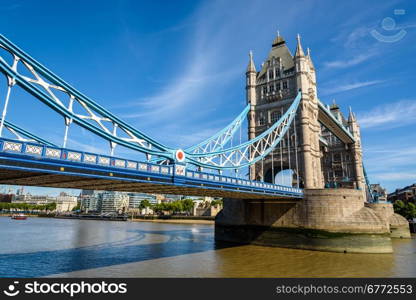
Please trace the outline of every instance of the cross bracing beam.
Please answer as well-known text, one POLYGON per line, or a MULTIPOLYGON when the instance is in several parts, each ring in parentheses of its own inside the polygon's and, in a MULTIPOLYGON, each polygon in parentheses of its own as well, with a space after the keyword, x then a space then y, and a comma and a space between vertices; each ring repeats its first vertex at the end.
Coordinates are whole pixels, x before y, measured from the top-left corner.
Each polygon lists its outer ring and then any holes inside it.
MULTIPOLYGON (((191 154, 196 154, 209 153, 217 151, 223 149, 236 133, 239 128, 241 128, 242 124, 246 118, 248 113, 250 109, 250 103, 244 109, 233 121, 220 131, 203 141, 198 144, 185 149, 184 152, 191 154)), ((160 164, 164 164, 168 161, 156 157, 151 160, 151 162, 155 162, 160 164)))
POLYGON ((246 117, 250 109, 250 104, 248 104, 240 114, 237 118, 236 118, 228 125, 223 129, 211 137, 196 145, 186 149, 185 152, 192 154, 198 154, 211 153, 219 150, 223 148, 230 140, 241 126, 246 117))
POLYGON ((255 138, 236 146, 214 152, 202 153, 188 154, 188 160, 194 164, 209 168, 221 170, 222 169, 237 169, 246 167, 251 165, 266 157, 279 143, 284 137, 291 125, 295 117, 301 98, 301 92, 299 92, 291 105, 282 117, 271 126, 271 127, 255 138))
MULTIPOLYGON (((15 136, 17 140, 25 142, 35 142, 46 145, 57 147, 54 144, 22 128, 21 128, 14 124, 4 119, 3 124, 4 128, 8 130, 11 134, 15 136)), ((1 118, 0 121, 1 123, 1 118)))
POLYGON ((67 124, 74 122, 80 126, 109 141, 113 146, 117 144, 146 154, 169 158, 173 158, 175 150, 165 146, 129 125, 95 102, 71 86, 23 51, 3 36, 0 34, 0 47, 9 52, 14 57, 11 66, 0 56, 0 71, 4 73, 9 80, 9 85, 18 85, 58 113, 64 117, 67 124), (67 106, 57 91, 65 93, 69 98, 69 105, 67 106), (31 77, 26 76, 18 71, 18 65, 26 69, 31 75, 31 77), (77 104, 84 114, 76 113, 74 107, 77 104), (122 136, 116 132, 123 132, 122 136))
MULTIPOLYGON (((177 161, 217 170, 226 169, 239 169, 253 164, 268 155, 280 141, 288 129, 295 115, 300 99, 300 93, 296 98, 294 102, 284 116, 265 132, 254 139, 234 147, 224 149, 224 146, 241 126, 249 108, 248 106, 230 125, 212 137, 201 143, 184 151, 170 148, 154 140, 148 136, 132 127, 68 84, 0 34, 0 46, 14 57, 10 64, 0 56, 0 71, 4 73, 8 80, 8 94, 6 98, 8 100, 11 88, 16 84, 59 114, 64 117, 66 126, 63 144, 65 148, 69 125, 74 123, 86 129, 96 135, 110 142, 111 156, 113 156, 115 146, 120 145, 146 154, 148 158, 152 156, 170 163, 177 161), (69 98, 69 105, 64 101, 63 97, 69 98), (21 68, 26 69, 25 73, 20 72, 21 68)), ((7 101, 3 111, 4 115, 7 108, 7 101)))

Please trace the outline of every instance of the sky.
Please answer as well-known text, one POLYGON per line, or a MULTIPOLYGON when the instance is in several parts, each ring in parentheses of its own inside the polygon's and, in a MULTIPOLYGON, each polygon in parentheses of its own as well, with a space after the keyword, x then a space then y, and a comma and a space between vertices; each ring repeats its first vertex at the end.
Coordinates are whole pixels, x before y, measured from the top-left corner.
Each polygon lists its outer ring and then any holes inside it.
MULTIPOLYGON (((380 183, 390 191, 416 182, 416 95, 414 91, 416 56, 416 1, 338 1, 312 0, 280 1, 276 0, 242 1, 75 1, 38 1, 0 0, 0 32, 33 57, 73 86, 130 124, 166 145, 177 148, 193 145, 210 136, 228 124, 245 107, 245 71, 248 61, 248 52, 252 49, 257 70, 266 58, 278 29, 293 53, 296 45, 296 35, 300 33, 304 49, 309 46, 317 72, 318 96, 323 103, 331 103, 334 98, 346 114, 350 105, 356 114, 361 127, 365 167, 372 183, 380 183)), ((21 91, 13 91, 7 119, 57 144, 62 146, 64 127, 63 119, 35 99, 21 91)), ((68 148, 109 154, 107 144, 84 130, 75 126, 70 129, 68 148)), ((5 79, 0 77, 0 99, 2 107, 6 91, 5 79)), ((132 158, 136 155, 129 150, 116 149, 116 156, 132 158)), ((59 191, 40 188, 27 188, 30 192, 55 194, 59 191)))

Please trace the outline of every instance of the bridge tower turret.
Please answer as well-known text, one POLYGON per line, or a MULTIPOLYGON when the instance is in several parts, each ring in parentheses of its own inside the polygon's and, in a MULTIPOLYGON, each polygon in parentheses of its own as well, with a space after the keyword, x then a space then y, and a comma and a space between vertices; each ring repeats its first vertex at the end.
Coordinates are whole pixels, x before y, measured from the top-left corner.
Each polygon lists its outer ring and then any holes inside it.
MULTIPOLYGON (((248 132, 249 138, 252 139, 266 130, 286 112, 300 90, 302 91, 302 100, 296 120, 296 132, 300 142, 295 150, 293 142, 286 140, 262 161, 250 167, 250 178, 270 182, 275 182, 277 173, 287 170, 292 170, 292 184, 296 183, 305 188, 318 188, 324 186, 321 164, 321 156, 319 140, 320 132, 320 125, 318 121, 318 104, 315 69, 309 52, 305 55, 298 35, 296 54, 292 55, 283 37, 279 32, 274 39, 267 59, 262 63, 260 71, 256 71, 251 53, 246 73, 246 88, 247 102, 251 104, 249 117, 248 132), (295 166, 294 159, 296 150, 299 150, 299 164, 295 166)), ((294 129, 292 127, 291 132, 293 138, 294 129)))
POLYGON ((351 131, 355 139, 355 143, 351 144, 351 153, 353 158, 353 162, 355 174, 355 181, 356 187, 365 191, 365 180, 363 168, 361 140, 360 127, 354 114, 350 108, 348 120, 348 124, 351 131))
POLYGON ((320 125, 318 121, 318 104, 316 84, 316 77, 312 61, 310 57, 310 52, 306 57, 301 44, 300 37, 298 34, 296 52, 294 57, 295 67, 295 73, 297 88, 302 91, 302 98, 300 106, 301 148, 301 153, 303 173, 304 187, 309 189, 316 188, 323 188, 324 184, 321 165, 321 153, 319 143, 320 129, 320 125))

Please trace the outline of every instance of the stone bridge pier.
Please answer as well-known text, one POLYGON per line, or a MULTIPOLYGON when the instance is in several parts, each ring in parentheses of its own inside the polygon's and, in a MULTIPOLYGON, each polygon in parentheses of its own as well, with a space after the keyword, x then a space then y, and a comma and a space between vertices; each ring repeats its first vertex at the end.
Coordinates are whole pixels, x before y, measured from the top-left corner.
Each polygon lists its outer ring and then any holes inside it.
POLYGON ((336 252, 365 253, 392 253, 391 238, 406 238, 410 237, 409 229, 407 220, 393 212, 392 204, 366 204, 362 190, 344 189, 306 189, 304 198, 300 200, 258 200, 224 199, 224 207, 215 220, 215 237, 217 241, 223 241, 241 243, 336 252))

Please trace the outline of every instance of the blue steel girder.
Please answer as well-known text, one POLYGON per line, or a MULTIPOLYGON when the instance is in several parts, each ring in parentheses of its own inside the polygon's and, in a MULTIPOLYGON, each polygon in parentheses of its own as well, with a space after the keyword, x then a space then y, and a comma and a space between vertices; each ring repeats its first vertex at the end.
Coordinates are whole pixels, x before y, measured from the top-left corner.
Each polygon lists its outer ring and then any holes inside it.
MULTIPOLYGON (((242 124, 246 118, 248 113, 250 109, 250 103, 244 109, 233 121, 220 131, 203 141, 198 144, 185 149, 184 152, 191 154, 196 154, 211 153, 223 149, 226 144, 231 140, 239 128, 241 128, 242 124)), ((156 157, 151 160, 151 162, 162 164, 166 163, 167 161, 163 159, 156 157)))
POLYGON ((172 159, 176 151, 154 140, 145 134, 137 130, 71 86, 27 54, 7 39, 2 35, 0 35, 0 47, 9 52, 13 57, 13 62, 11 66, 0 56, 0 71, 4 73, 9 80, 9 85, 18 85, 58 113, 64 117, 67 124, 73 122, 112 143, 121 145, 134 150, 150 155, 155 155, 172 159), (69 99, 69 106, 64 105, 63 101, 54 92, 54 90, 62 92, 68 95, 69 99), (34 77, 28 77, 18 72, 18 64, 26 68, 34 77), (73 107, 75 103, 79 104, 80 108, 84 110, 84 114, 76 114, 73 107), (121 130, 126 137, 117 136, 117 130, 121 130))
POLYGON ((376 200, 371 190, 370 182, 365 168, 363 164, 363 172, 366 184, 366 187, 368 191, 368 193, 371 199, 370 198, 370 202, 375 202, 376 200))
POLYGON ((248 104, 240 114, 228 125, 220 131, 211 137, 196 145, 185 149, 186 152, 192 154, 198 154, 211 153, 219 150, 223 148, 230 140, 241 126, 248 113, 250 109, 250 104, 248 104))
POLYGON ((187 154, 187 160, 192 163, 204 167, 221 170, 222 169, 240 169, 251 165, 266 157, 279 143, 283 138, 290 127, 294 119, 301 100, 301 92, 299 92, 293 102, 283 116, 271 126, 271 127, 255 138, 239 145, 218 151, 207 153, 187 154))
MULTIPOLYGON (((26 130, 6 120, 4 120, 3 126, 20 141, 25 142, 36 142, 53 147, 57 147, 57 146, 50 142, 26 130)), ((0 121, 1 123, 1 118, 0 121)))
MULTIPOLYGON (((0 56, 0 71, 4 73, 9 81, 9 89, 16 84, 58 113, 64 117, 67 127, 73 122, 95 134, 109 141, 111 145, 121 145, 148 155, 163 158, 170 162, 176 161, 177 150, 164 146, 126 123, 65 82, 1 35, 0 36, 0 47, 12 54, 14 60, 10 65, 0 56), (69 98, 69 103, 67 107, 54 92, 54 90, 65 93, 69 98), (31 78, 18 72, 18 65, 21 65, 29 71, 31 78), (84 114, 76 113, 73 107, 76 103, 84 110, 84 114), (118 129, 127 137, 117 134, 118 129)), ((223 149, 223 147, 241 124, 247 112, 248 107, 228 126, 213 137, 184 152, 185 163, 218 170, 225 169, 237 169, 251 165, 263 158, 279 143, 288 129, 295 115, 300 99, 300 92, 294 102, 282 118, 266 131, 254 139, 231 148, 223 149)))

